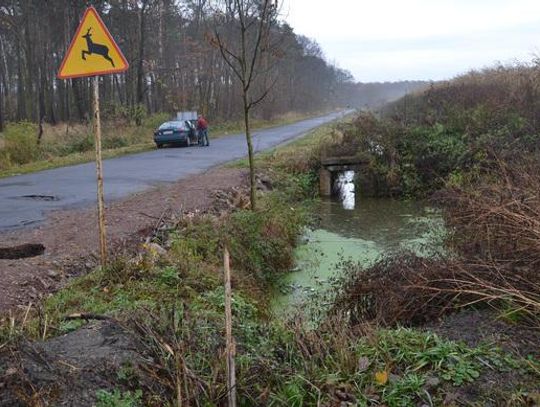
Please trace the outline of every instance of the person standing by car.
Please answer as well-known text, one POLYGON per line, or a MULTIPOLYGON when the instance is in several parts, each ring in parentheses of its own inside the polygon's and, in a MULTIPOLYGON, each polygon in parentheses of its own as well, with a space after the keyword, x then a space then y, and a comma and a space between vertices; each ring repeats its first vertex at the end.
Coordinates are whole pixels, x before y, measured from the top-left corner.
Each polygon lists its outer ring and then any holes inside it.
POLYGON ((199 115, 197 122, 197 128, 199 141, 199 145, 202 146, 209 146, 208 131, 208 123, 206 119, 201 115, 199 115))

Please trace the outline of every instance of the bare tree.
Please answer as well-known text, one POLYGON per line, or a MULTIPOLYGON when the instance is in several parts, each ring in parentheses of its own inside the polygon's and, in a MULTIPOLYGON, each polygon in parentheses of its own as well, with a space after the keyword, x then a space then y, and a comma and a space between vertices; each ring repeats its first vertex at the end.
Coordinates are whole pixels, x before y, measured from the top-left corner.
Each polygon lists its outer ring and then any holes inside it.
POLYGON ((268 75, 268 57, 274 48, 272 42, 272 29, 277 26, 277 3, 272 0, 217 0, 218 6, 215 17, 217 21, 214 30, 212 41, 219 48, 222 58, 231 69, 240 83, 242 97, 244 122, 250 171, 250 193, 251 209, 256 210, 256 189, 254 155, 250 124, 250 110, 265 98, 275 82, 264 81, 265 85, 254 97, 253 86, 256 78, 261 74, 268 75))
MULTIPOLYGON (((276 23, 276 0, 127 0, 103 1, 92 1, 132 67, 127 72, 102 79, 100 93, 103 106, 103 119, 107 121, 126 120, 140 122, 145 114, 175 112, 179 110, 197 109, 219 121, 235 121, 244 117, 243 96, 248 106, 253 107, 259 97, 268 95, 250 114, 249 120, 255 117, 269 119, 289 112, 312 113, 345 105, 342 93, 334 97, 333 89, 344 89, 357 95, 361 93, 351 81, 341 86, 340 71, 325 59, 320 47, 312 40, 299 36, 281 19, 276 23), (217 38, 221 41, 227 60, 223 59, 217 38)), ((26 121, 49 123, 90 120, 87 113, 91 107, 92 81, 82 78, 66 81, 58 81, 56 74, 88 2, 69 0, 0 0, 0 115, 5 122, 26 121)))
POLYGON ((0 131, 1 133, 4 129, 4 122, 3 103, 3 93, 4 93, 2 88, 3 88, 2 84, 0 84, 0 131))

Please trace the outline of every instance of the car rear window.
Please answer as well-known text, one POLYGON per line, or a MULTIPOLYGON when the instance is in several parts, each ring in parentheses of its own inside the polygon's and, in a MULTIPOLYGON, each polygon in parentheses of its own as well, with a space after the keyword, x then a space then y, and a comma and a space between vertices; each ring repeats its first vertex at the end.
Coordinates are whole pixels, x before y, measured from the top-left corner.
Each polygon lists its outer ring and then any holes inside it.
POLYGON ((161 130, 164 129, 168 129, 173 128, 177 129, 179 128, 184 130, 186 129, 186 125, 182 122, 172 121, 170 122, 166 122, 161 125, 160 125, 159 129, 161 130))

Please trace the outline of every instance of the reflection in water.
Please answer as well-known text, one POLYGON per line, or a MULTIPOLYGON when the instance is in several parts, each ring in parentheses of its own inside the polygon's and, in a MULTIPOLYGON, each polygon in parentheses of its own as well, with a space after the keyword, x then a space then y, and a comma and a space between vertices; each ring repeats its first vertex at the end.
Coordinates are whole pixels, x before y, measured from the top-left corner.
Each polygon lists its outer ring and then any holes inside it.
POLYGON ((326 281, 336 273, 336 266, 342 259, 351 259, 368 266, 382 256, 401 250, 410 250, 424 256, 430 256, 441 250, 444 233, 444 223, 439 213, 419 203, 386 199, 376 199, 362 198, 353 209, 348 209, 340 202, 333 200, 323 200, 318 211, 321 219, 320 229, 306 232, 304 238, 305 242, 296 250, 297 270, 284 277, 284 291, 275 298, 275 310, 282 310, 302 301, 308 293, 325 286, 326 281))
POLYGON ((355 186, 354 182, 355 172, 353 171, 345 171, 340 173, 339 173, 335 186, 334 186, 338 193, 344 209, 347 210, 355 210, 355 186))
POLYGON ((401 249, 409 249, 417 252, 422 251, 420 246, 411 247, 411 243, 417 242, 436 246, 441 244, 440 238, 444 229, 444 224, 439 212, 418 202, 388 199, 362 198, 353 211, 346 210, 338 203, 332 200, 323 200, 318 208, 321 221, 319 228, 347 238, 368 240, 373 242, 385 253, 394 252, 401 249))

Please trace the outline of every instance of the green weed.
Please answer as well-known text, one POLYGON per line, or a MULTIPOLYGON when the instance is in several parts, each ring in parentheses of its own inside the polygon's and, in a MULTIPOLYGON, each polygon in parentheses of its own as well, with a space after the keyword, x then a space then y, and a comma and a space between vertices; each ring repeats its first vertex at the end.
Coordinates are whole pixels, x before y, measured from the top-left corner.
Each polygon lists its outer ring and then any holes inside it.
POLYGON ((96 407, 136 407, 141 406, 142 392, 140 389, 132 393, 131 391, 122 392, 117 389, 111 392, 104 390, 98 390, 96 394, 97 398, 97 402, 96 407))

